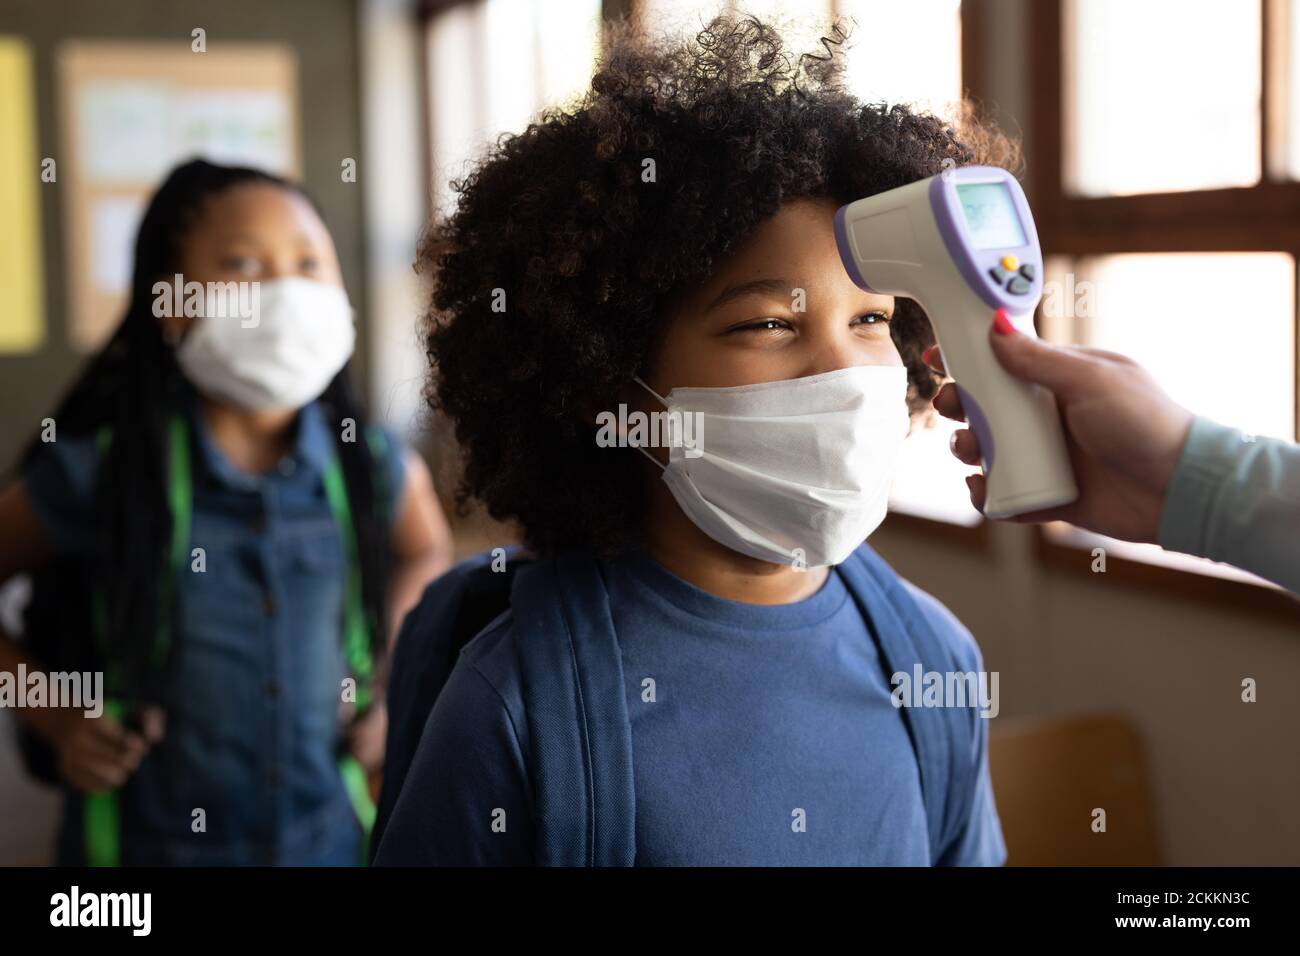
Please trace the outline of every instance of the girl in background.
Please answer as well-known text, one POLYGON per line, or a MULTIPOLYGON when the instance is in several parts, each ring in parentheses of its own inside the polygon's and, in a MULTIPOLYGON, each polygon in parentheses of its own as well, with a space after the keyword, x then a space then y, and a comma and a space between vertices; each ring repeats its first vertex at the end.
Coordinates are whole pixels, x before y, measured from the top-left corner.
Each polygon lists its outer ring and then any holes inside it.
POLYGON ((97 720, 72 709, 20 710, 27 766, 67 792, 57 858, 63 864, 350 864, 362 860, 369 813, 366 774, 382 760, 384 656, 391 628, 450 557, 449 536, 425 466, 389 432, 371 424, 348 383, 355 329, 332 240, 317 210, 299 187, 260 171, 193 161, 175 169, 150 202, 138 233, 130 305, 120 326, 53 414, 54 431, 34 438, 22 460, 21 475, 0 492, 0 581, 31 571, 35 581, 22 644, 0 634, 0 670, 103 671, 107 708, 97 720), (212 290, 234 282, 253 312, 230 316, 212 290), (177 278, 209 290, 199 303, 161 293, 177 278))

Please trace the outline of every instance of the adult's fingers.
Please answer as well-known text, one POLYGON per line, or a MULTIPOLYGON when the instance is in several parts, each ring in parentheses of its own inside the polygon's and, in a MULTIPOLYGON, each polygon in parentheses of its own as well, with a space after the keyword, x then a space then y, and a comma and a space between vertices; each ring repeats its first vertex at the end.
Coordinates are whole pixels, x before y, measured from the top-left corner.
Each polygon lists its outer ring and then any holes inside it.
POLYGON ((945 417, 960 422, 966 421, 959 394, 954 383, 949 382, 942 386, 936 394, 933 400, 933 405, 938 412, 945 417))
POLYGON ((1008 319, 1004 310, 998 309, 989 333, 991 347, 1003 367, 1017 378, 1042 385, 1066 400, 1085 396, 1100 387, 1099 373, 1104 367, 1096 355, 1071 346, 1057 345, 1020 332, 1008 319))
POLYGON ((957 459, 965 464, 973 466, 979 466, 981 462, 980 451, 977 436, 969 429, 962 429, 953 432, 950 441, 950 450, 957 459))

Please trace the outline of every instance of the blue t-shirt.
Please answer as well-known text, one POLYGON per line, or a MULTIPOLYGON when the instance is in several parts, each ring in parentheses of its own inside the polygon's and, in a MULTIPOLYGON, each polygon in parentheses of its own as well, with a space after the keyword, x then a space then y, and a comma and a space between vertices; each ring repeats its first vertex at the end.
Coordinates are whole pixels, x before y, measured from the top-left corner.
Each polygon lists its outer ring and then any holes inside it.
MULTIPOLYGON (((769 606, 740 603, 709 595, 642 555, 603 564, 622 656, 632 735, 638 865, 929 865, 931 855, 916 760, 871 635, 839 573, 833 570, 818 593, 793 604, 769 606)), ((376 857, 378 865, 532 864, 534 839, 529 740, 509 612, 468 643, 429 718, 376 857)), ((986 767, 986 721, 976 720, 970 746, 979 774, 966 830, 941 852, 941 863, 958 865, 1001 865, 1006 855, 986 767)), ((913 588, 913 596, 966 671, 981 670, 980 654, 968 632, 935 599, 913 588)))

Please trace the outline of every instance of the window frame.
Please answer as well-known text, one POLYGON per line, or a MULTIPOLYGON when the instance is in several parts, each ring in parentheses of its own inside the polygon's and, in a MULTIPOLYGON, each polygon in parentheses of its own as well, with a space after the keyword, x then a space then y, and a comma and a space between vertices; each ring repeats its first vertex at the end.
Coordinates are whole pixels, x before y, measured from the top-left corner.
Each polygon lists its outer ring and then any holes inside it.
MULTIPOLYGON (((1029 173, 1026 185, 1042 247, 1053 256, 1074 260, 1087 256, 1138 253, 1223 252, 1286 252, 1300 265, 1300 181, 1287 181, 1270 158, 1279 155, 1282 45, 1276 36, 1287 15, 1286 0, 1258 0, 1262 14, 1261 67, 1260 182, 1252 186, 1112 197, 1085 197, 1068 194, 1063 177, 1066 121, 1065 29, 1067 0, 1044 0, 1030 4, 1027 76, 1030 121, 1024 141, 1029 173)), ((1106 575, 1135 586, 1248 611, 1300 620, 1300 604, 1284 592, 1264 586, 1108 555, 1106 575)), ((1045 528, 1038 528, 1036 553, 1045 566, 1091 575, 1089 552, 1053 539, 1045 528)), ((1298 289, 1294 341, 1296 439, 1300 439, 1300 293, 1298 289)), ((969 0, 982 6, 987 0, 969 0)))

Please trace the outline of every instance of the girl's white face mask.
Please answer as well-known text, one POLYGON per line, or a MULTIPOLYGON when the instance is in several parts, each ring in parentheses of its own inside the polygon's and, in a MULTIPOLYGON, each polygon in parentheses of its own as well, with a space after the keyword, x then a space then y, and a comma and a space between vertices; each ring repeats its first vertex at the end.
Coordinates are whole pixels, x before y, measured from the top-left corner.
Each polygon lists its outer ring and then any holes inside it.
POLYGON ((176 350, 177 361, 187 378, 204 394, 252 410, 300 408, 319 396, 352 355, 356 336, 352 310, 345 291, 340 287, 299 277, 291 277, 260 282, 251 317, 227 314, 231 310, 217 307, 217 297, 209 295, 203 317, 196 321, 176 350))
POLYGON ((855 366, 798 379, 722 388, 674 388, 665 399, 636 379, 672 413, 696 417, 684 433, 700 438, 693 448, 674 442, 663 478, 681 509, 704 533, 733 550, 758 559, 800 567, 835 565, 843 561, 878 527, 886 515, 890 488, 910 422, 906 401, 907 379, 904 366, 855 366))

